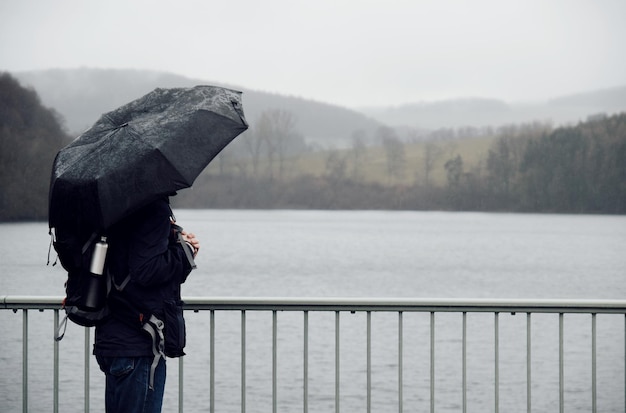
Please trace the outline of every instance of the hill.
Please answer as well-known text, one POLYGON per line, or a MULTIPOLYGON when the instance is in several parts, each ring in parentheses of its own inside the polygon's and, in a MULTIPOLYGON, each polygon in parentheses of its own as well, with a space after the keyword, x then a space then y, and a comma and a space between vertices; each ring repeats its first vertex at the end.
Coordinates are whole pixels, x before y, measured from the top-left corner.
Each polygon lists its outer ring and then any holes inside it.
POLYGON ((243 88, 204 79, 193 79, 171 73, 154 71, 81 68, 77 69, 54 69, 13 73, 24 86, 32 86, 38 93, 43 103, 59 112, 65 120, 67 129, 75 136, 92 124, 100 115, 147 93, 157 87, 187 87, 199 84, 213 84, 243 91, 243 100, 246 117, 252 128, 262 112, 271 109, 287 110, 294 115, 298 132, 303 135, 307 143, 313 143, 324 148, 346 148, 350 146, 352 134, 357 130, 362 131, 371 140, 380 126, 389 126, 420 131, 421 136, 427 136, 430 131, 447 128, 490 127, 539 121, 552 123, 555 127, 585 121, 589 116, 602 113, 608 115, 626 111, 626 86, 595 91, 583 92, 551 99, 544 102, 510 103, 502 100, 482 98, 466 98, 438 101, 410 103, 392 107, 375 107, 352 109, 299 98, 243 88))
POLYGON ((264 110, 273 109, 288 110, 295 116, 298 130, 309 143, 315 143, 324 147, 337 147, 346 146, 350 141, 351 134, 356 130, 362 130, 371 135, 379 127, 380 123, 354 110, 295 97, 278 95, 205 80, 193 79, 170 73, 153 71, 79 68, 81 69, 53 69, 40 71, 20 72, 12 74, 24 85, 33 87, 37 92, 46 106, 54 108, 64 117, 67 129, 75 136, 90 126, 104 113, 114 109, 147 93, 158 87, 188 87, 200 84, 209 84, 232 88, 243 92, 243 101, 246 117, 251 126, 264 110))
POLYGON ((360 109, 363 113, 391 126, 408 126, 420 129, 427 129, 471 127, 498 126, 538 121, 543 122, 551 122, 555 127, 585 121, 590 115, 603 114, 610 115, 626 111, 626 85, 608 89, 579 93, 552 99, 543 102, 509 103, 501 100, 480 98, 465 98, 430 102, 412 103, 391 107, 372 107, 360 109))

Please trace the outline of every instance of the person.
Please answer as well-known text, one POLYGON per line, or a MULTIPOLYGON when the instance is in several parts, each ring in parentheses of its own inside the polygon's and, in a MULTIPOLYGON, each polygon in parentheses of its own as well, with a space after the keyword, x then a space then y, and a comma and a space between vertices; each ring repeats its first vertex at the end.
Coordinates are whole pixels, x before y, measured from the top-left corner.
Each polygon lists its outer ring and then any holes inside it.
POLYGON ((94 355, 106 378, 105 389, 105 409, 107 413, 161 412, 166 374, 165 351, 157 329, 150 331, 146 328, 155 323, 148 323, 147 317, 165 321, 165 344, 169 338, 168 332, 182 331, 182 340, 175 356, 182 356, 184 344, 184 320, 182 316, 181 286, 192 269, 192 263, 186 256, 185 247, 196 256, 201 245, 193 233, 181 231, 182 242, 177 238, 176 227, 167 196, 142 208, 111 227, 107 233, 108 245, 107 268, 114 286, 109 295, 110 316, 95 329, 94 355), (171 310, 172 302, 178 317, 171 325, 167 313, 171 310))

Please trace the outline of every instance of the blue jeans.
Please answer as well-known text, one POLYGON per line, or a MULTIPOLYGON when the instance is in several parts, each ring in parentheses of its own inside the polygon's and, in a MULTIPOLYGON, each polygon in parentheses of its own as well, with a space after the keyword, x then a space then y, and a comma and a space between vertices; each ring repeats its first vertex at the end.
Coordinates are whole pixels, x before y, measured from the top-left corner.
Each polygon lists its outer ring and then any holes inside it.
POLYGON ((105 407, 107 413, 161 413, 166 374, 165 358, 161 358, 155 372, 154 383, 154 389, 149 389, 150 371, 153 357, 106 357, 96 356, 100 369, 106 374, 105 407))

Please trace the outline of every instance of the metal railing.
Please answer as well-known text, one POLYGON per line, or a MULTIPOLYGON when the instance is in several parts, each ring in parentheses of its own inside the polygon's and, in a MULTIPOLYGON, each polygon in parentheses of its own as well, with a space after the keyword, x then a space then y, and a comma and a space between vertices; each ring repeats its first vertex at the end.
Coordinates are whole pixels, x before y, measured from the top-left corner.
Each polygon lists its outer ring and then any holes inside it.
MULTIPOLYGON (((538 313, 558 314, 558 352, 559 412, 565 411, 565 365, 564 314, 586 314, 591 316, 590 337, 591 369, 590 373, 591 411, 597 412, 597 314, 626 314, 626 300, 573 300, 473 299, 313 298, 189 297, 185 299, 185 311, 210 312, 209 337, 209 380, 208 391, 210 395, 209 412, 215 412, 216 312, 240 312, 240 410, 246 412, 247 366, 248 348, 246 343, 248 320, 246 316, 249 312, 272 312, 272 412, 278 412, 278 313, 283 312, 302 312, 302 411, 308 413, 310 395, 309 380, 309 314, 313 312, 334 312, 334 376, 326 379, 334 382, 334 410, 339 413, 342 405, 341 380, 341 313, 364 313, 366 318, 366 388, 364 392, 367 412, 372 412, 372 313, 379 312, 397 313, 397 395, 397 411, 404 412, 405 366, 404 322, 406 313, 428 313, 429 348, 429 403, 431 413, 436 411, 435 365, 439 357, 447 357, 436 350, 436 313, 457 313, 461 315, 462 329, 460 333, 461 347, 461 399, 459 403, 463 412, 467 412, 468 400, 468 332, 467 313, 493 313, 493 410, 499 412, 501 383, 500 372, 500 313, 526 314, 525 388, 527 413, 533 409, 532 316, 538 313)), ((29 310, 54 310, 54 326, 59 325, 60 297, 0 296, 0 308, 22 313, 22 411, 28 412, 29 310)), ((89 383, 90 343, 89 329, 85 329, 85 354, 84 411, 90 411, 89 383)), ((54 342, 53 410, 59 412, 59 344, 54 342)), ((181 358, 178 377, 178 410, 182 412, 184 383, 183 364, 181 358)), ((626 320, 621 335, 624 340, 624 350, 620 355, 622 364, 626 355, 626 320)), ((620 376, 626 384, 626 367, 620 376)), ((626 387, 619 397, 626 399, 626 387)))

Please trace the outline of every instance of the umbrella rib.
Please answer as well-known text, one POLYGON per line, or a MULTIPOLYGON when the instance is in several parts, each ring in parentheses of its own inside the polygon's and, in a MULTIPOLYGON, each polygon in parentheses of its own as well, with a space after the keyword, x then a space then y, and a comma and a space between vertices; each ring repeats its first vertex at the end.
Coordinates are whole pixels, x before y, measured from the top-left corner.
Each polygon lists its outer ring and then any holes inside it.
POLYGON ((176 173, 178 179, 172 179, 177 187, 179 183, 184 183, 179 189, 187 187, 191 187, 193 182, 186 182, 188 181, 186 177, 184 177, 177 167, 173 165, 175 164, 171 160, 166 154, 162 152, 160 148, 156 148, 156 152, 172 167, 172 171, 176 173))

